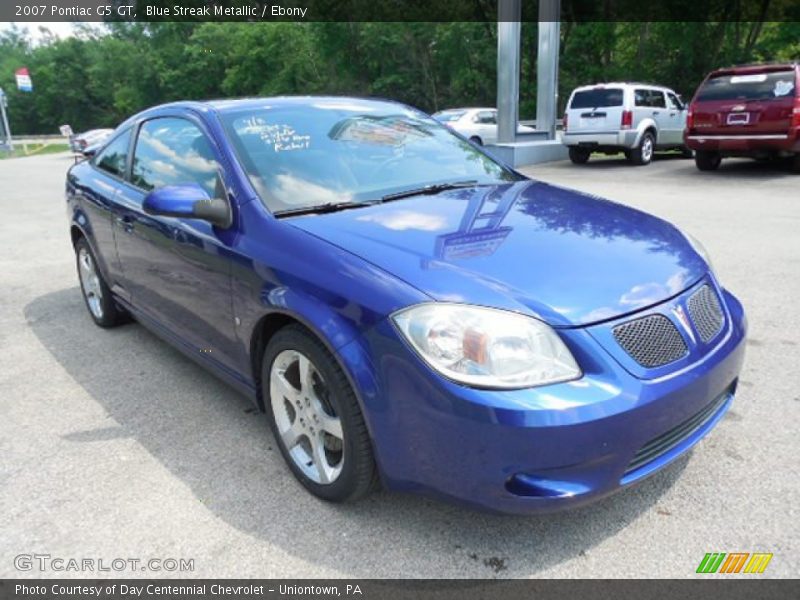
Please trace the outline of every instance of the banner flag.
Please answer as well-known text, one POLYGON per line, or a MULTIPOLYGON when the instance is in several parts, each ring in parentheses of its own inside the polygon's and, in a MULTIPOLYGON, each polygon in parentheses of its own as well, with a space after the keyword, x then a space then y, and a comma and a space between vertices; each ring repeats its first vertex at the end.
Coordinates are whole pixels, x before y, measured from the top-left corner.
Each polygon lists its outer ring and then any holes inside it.
POLYGON ((26 67, 19 68, 15 72, 17 86, 20 91, 29 92, 33 91, 32 81, 29 73, 26 67))

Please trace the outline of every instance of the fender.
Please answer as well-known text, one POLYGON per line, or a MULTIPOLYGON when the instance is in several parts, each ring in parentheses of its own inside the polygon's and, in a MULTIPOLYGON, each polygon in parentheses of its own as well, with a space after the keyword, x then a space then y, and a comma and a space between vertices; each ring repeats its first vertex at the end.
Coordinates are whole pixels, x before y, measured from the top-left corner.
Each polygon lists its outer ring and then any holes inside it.
POLYGON ((645 131, 651 129, 655 131, 656 140, 656 144, 658 144, 659 131, 658 126, 655 120, 649 117, 641 120, 637 127, 637 131, 635 140, 634 147, 638 146, 645 131))
MULTIPOLYGON (((290 291, 281 296, 287 300, 280 306, 274 305, 258 319, 248 324, 245 335, 249 341, 250 375, 253 382, 253 394, 251 398, 262 412, 266 410, 266 400, 260 378, 261 362, 268 340, 261 337, 261 331, 267 331, 268 338, 289 321, 297 322, 309 330, 328 350, 344 373, 360 407, 370 439, 374 440, 371 410, 367 410, 367 405, 374 408, 379 402, 379 386, 375 376, 375 369, 363 339, 356 337, 357 329, 317 299, 290 291), (265 327, 265 322, 275 320, 276 328, 265 327)), ((376 460, 379 464, 379 473, 383 473, 381 453, 373 440, 376 460)))

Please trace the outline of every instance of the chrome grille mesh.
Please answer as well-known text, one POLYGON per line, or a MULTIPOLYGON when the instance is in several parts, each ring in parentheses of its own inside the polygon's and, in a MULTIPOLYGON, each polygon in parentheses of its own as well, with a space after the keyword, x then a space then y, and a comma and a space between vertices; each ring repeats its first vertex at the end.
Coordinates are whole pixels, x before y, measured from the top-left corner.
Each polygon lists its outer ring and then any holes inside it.
POLYGON ((658 367, 675 361, 688 354, 688 349, 683 338, 671 321, 665 316, 658 314, 654 314, 619 325, 613 329, 613 335, 622 348, 639 364, 648 368, 658 367))
POLYGON ((694 324, 696 330, 703 342, 707 343, 717 335, 722 328, 723 322, 723 316, 721 307, 716 294, 709 285, 703 285, 700 289, 693 294, 688 300, 686 305, 690 316, 694 324))

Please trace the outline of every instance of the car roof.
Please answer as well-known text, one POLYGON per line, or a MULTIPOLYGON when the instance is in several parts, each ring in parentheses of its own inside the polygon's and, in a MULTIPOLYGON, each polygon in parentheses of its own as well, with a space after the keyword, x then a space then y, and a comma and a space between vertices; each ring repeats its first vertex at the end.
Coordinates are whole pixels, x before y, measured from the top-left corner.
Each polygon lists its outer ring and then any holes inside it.
POLYGON ((364 98, 341 96, 280 96, 276 97, 250 97, 227 99, 218 99, 202 101, 181 101, 158 105, 143 112, 147 112, 169 108, 183 108, 203 112, 210 110, 220 113, 233 112, 244 109, 272 108, 313 105, 323 108, 327 107, 332 108, 339 106, 351 108, 368 108, 382 105, 386 107, 397 106, 408 107, 396 101, 378 98, 364 98))
POLYGON ((438 113, 463 111, 463 112, 486 111, 493 111, 498 110, 494 107, 456 107, 452 108, 444 109, 437 111, 438 113))
POLYGON ((739 65, 717 69, 711 72, 709 76, 729 74, 743 74, 789 70, 798 68, 798 63, 794 62, 777 62, 773 63, 759 63, 739 65))
POLYGON ((604 87, 643 87, 675 92, 672 88, 665 86, 656 84, 641 82, 604 82, 576 87, 574 92, 604 87))

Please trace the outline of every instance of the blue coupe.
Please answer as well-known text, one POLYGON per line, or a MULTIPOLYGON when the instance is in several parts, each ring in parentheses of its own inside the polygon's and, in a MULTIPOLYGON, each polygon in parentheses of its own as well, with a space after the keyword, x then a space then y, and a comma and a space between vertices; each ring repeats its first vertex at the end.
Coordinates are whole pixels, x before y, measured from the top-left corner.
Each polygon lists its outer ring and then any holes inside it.
POLYGON ((701 244, 669 223, 619 204, 526 178, 423 113, 394 102, 337 97, 303 97, 173 103, 146 110, 123 123, 93 157, 70 168, 66 184, 68 215, 83 297, 95 324, 109 328, 132 317, 244 392, 265 412, 289 469, 310 492, 329 501, 352 501, 378 487, 427 493, 491 510, 523 513, 578 505, 619 490, 653 473, 695 445, 722 418, 732 402, 743 359, 746 322, 741 303, 719 284, 701 244))

